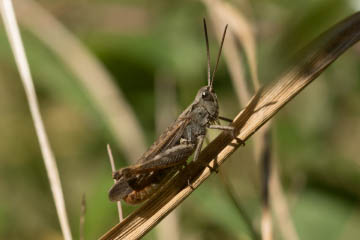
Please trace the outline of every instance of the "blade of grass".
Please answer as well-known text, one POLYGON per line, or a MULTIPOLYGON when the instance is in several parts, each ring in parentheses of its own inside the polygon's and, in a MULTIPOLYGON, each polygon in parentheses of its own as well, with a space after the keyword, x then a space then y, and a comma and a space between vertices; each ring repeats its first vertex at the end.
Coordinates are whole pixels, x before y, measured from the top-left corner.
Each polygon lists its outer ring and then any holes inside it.
MULTIPOLYGON (((241 111, 231 124, 237 129, 242 131, 238 134, 238 138, 246 140, 250 137, 262 126, 277 113, 280 109, 317 77, 346 50, 360 39, 360 13, 356 13, 337 24, 315 41, 316 47, 309 48, 305 51, 300 59, 275 81, 256 94, 245 110, 241 111)), ((174 209, 187 197, 204 181, 210 176, 211 172, 208 168, 199 167, 197 163, 190 163, 187 168, 182 171, 171 180, 150 199, 125 219, 122 223, 115 226, 107 233, 100 238, 103 239, 136 239, 142 236, 156 225, 157 223, 174 209), (186 185, 190 175, 194 177, 191 186, 186 185)), ((238 141, 232 139, 230 135, 226 133, 222 133, 205 148, 201 153, 198 160, 201 164, 209 162, 210 167, 219 166, 241 145, 238 141)))
POLYGON ((79 240, 85 240, 85 231, 84 233, 85 228, 84 227, 85 223, 86 207, 86 198, 85 194, 82 195, 81 206, 80 214, 79 231, 79 240))
POLYGON ((72 239, 71 233, 66 212, 65 203, 56 161, 51 149, 41 116, 39 108, 36 94, 29 66, 20 34, 11 0, 1 0, 0 5, 0 9, 6 31, 14 56, 19 73, 25 89, 26 96, 35 128, 41 151, 49 180, 60 224, 64 239, 68 240, 72 239))
MULTIPOLYGON (((110 145, 111 144, 107 144, 107 149, 110 163, 112 171, 113 172, 117 171, 116 170, 115 164, 112 153, 110 145)), ((119 218, 119 222, 122 222, 123 218, 123 213, 121 203, 119 200, 117 203, 117 207, 119 218)), ((114 178, 114 183, 116 183, 116 181, 114 178)))
POLYGON ((271 176, 270 178, 271 172, 272 150, 272 144, 271 133, 268 128, 264 136, 264 142, 261 157, 261 163, 262 175, 261 173, 262 179, 262 205, 263 205, 261 225, 262 237, 263 240, 271 240, 273 235, 272 226, 272 221, 270 205, 270 182, 271 176))
POLYGON ((275 156, 272 162, 272 168, 270 184, 271 193, 270 194, 270 201, 271 209, 273 209, 276 221, 279 226, 279 230, 284 239, 294 240, 298 240, 299 238, 294 225, 292 221, 288 221, 291 219, 288 203, 280 181, 280 177, 278 172, 278 168, 276 165, 277 161, 275 156))

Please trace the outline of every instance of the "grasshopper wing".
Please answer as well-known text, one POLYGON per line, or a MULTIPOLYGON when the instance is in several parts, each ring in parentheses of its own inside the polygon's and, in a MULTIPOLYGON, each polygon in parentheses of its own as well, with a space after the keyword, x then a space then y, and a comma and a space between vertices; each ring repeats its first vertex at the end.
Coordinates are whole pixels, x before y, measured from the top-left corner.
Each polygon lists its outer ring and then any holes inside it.
MULTIPOLYGON (((139 191, 152 184, 160 182, 163 177, 170 173, 167 169, 161 169, 161 170, 148 173, 137 174, 133 176, 131 180, 127 179, 120 178, 111 188, 108 195, 111 201, 119 201, 123 199, 133 192, 139 191)), ((138 161, 138 163, 142 163, 148 161, 153 158, 160 153, 173 146, 177 144, 180 140, 185 128, 188 124, 190 122, 190 118, 184 117, 180 117, 171 125, 160 135, 158 139, 142 156, 138 161)))
POLYGON ((123 181, 125 180, 121 179, 115 183, 111 188, 108 195, 110 200, 113 201, 119 201, 125 197, 133 191, 133 189, 129 186, 128 181, 123 181))
POLYGON ((142 156, 139 160, 138 163, 145 162, 155 157, 156 155, 173 146, 180 141, 180 139, 183 134, 185 127, 189 124, 190 120, 190 118, 186 117, 179 117, 176 121, 165 130, 154 143, 142 156))

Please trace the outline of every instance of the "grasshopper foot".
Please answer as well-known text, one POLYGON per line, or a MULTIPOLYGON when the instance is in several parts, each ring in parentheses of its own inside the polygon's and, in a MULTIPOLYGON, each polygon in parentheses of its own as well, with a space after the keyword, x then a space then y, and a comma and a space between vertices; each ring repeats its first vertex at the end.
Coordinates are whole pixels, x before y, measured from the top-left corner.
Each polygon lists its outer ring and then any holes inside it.
POLYGON ((210 168, 208 169, 212 172, 218 173, 219 172, 218 167, 218 166, 215 162, 214 166, 210 166, 210 164, 209 163, 205 164, 207 163, 202 163, 204 164, 200 164, 205 168, 210 168))
POLYGON ((219 171, 217 167, 212 167, 209 165, 206 166, 210 169, 211 172, 215 172, 217 175, 219 172, 219 171))
POLYGON ((237 137, 233 138, 237 141, 237 143, 243 146, 245 146, 245 141, 244 141, 241 139, 237 137))
POLYGON ((235 128, 231 130, 230 133, 233 139, 237 139, 237 136, 235 128))
POLYGON ((192 185, 189 178, 187 180, 188 188, 189 186, 192 190, 196 190, 195 189, 192 185))

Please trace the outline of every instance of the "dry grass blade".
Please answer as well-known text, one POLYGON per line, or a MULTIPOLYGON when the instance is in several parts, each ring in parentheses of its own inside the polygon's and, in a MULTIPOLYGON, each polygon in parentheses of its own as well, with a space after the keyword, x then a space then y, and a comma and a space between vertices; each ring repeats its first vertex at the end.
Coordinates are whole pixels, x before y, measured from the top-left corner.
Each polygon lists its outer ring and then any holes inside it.
POLYGON ((27 99, 30 109, 39 143, 49 180, 60 224, 64 239, 68 240, 72 239, 71 233, 66 212, 65 203, 56 161, 51 149, 44 126, 39 108, 36 94, 24 48, 21 38, 13 7, 11 0, 1 0, 0 5, 0 9, 8 37, 15 59, 16 64, 24 86, 27 99))
POLYGON ((134 161, 146 150, 145 139, 137 119, 130 106, 126 101, 118 87, 115 83, 111 76, 102 65, 83 45, 79 40, 58 21, 42 7, 32 0, 25 1, 15 1, 15 6, 19 13, 19 21, 55 53, 74 73, 93 99, 98 108, 105 117, 116 139, 120 145, 129 161, 134 161))
MULTIPOLYGON (((235 40, 233 32, 231 27, 226 41, 226 46, 224 49, 224 56, 234 87, 237 96, 241 105, 244 106, 248 102, 251 97, 250 93, 249 93, 248 89, 244 75, 244 70, 243 66, 245 65, 242 60, 235 40)), ((213 11, 211 11, 210 14, 212 20, 212 24, 215 26, 215 30, 219 39, 221 35, 222 27, 225 25, 221 22, 217 21, 213 11)))
POLYGON ((234 26, 233 32, 242 45, 249 63, 250 73, 251 78, 254 85, 255 89, 259 89, 260 85, 258 77, 257 65, 256 52, 256 43, 254 34, 253 29, 254 29, 246 18, 229 3, 223 3, 223 9, 222 14, 227 17, 228 23, 234 26))
MULTIPOLYGON (((110 163, 112 171, 113 172, 117 171, 116 170, 115 164, 113 156, 110 145, 111 144, 107 144, 107 149, 110 163)), ((117 203, 118 214, 119 216, 119 222, 122 222, 123 218, 123 213, 121 203, 119 200, 117 203)), ((116 180, 114 180, 114 183, 116 183, 116 180)))
MULTIPOLYGON (((360 13, 356 13, 343 21, 336 25, 318 39, 316 48, 309 51, 302 55, 302 59, 286 71, 279 79, 258 92, 245 109, 235 119, 232 124, 237 129, 242 131, 238 134, 238 138, 246 140, 271 118, 288 102, 310 83, 346 50, 360 39, 360 13)), ((112 228, 109 232, 104 235, 101 239, 138 239, 151 229, 163 218, 175 208, 188 196, 204 181, 210 176, 211 172, 209 168, 204 169, 201 165, 208 162, 211 167, 222 164, 228 156, 232 154, 241 144, 237 141, 232 139, 228 133, 222 133, 203 150, 200 155, 198 160, 201 164, 192 163, 183 171, 176 176, 143 205, 129 216, 121 223, 112 228), (187 183, 189 176, 193 176, 192 187, 188 186, 187 183)))
POLYGON ((299 236, 297 235, 295 227, 290 219, 291 219, 290 213, 287 201, 281 185, 278 167, 276 165, 277 160, 275 156, 272 162, 273 163, 271 175, 270 186, 271 191, 270 196, 270 201, 271 209, 273 209, 274 215, 278 226, 281 226, 279 230, 284 239, 291 240, 298 240, 299 236))
POLYGON ((270 192, 270 175, 272 166, 271 161, 272 156, 271 149, 272 151, 271 137, 271 133, 268 128, 264 136, 264 141, 262 153, 261 158, 262 172, 261 177, 262 175, 262 203, 263 207, 262 212, 261 226, 262 238, 264 240, 272 240, 272 220, 270 212, 270 192))
POLYGON ((86 198, 84 193, 82 196, 81 206, 80 215, 79 232, 79 239, 81 240, 85 240, 84 227, 85 223, 86 207, 86 198))
POLYGON ((261 223, 261 228, 262 240, 272 240, 272 220, 271 213, 269 208, 263 208, 262 212, 261 223))

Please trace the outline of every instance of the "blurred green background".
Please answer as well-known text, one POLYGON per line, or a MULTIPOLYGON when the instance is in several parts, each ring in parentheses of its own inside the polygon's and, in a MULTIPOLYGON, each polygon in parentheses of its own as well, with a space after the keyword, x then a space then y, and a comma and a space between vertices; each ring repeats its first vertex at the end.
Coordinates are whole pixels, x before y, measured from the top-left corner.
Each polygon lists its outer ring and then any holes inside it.
MULTIPOLYGON (((359 64, 360 46, 356 45, 339 59, 274 118, 274 150, 277 156, 277 164, 296 231, 300 239, 327 239, 332 240, 355 239, 360 235, 360 144, 360 69, 359 64)), ((208 14, 202 1, 158 1, 40 0, 40 5, 65 26, 104 66, 115 79, 115 86, 120 89, 139 122, 148 147, 157 135, 157 100, 155 80, 159 78, 159 73, 166 72, 166 79, 173 81, 176 106, 172 109, 177 114, 189 104, 200 87, 206 84, 206 55, 201 18, 208 14)), ((108 200, 107 192, 112 184, 111 171, 105 144, 111 144, 118 168, 130 162, 97 104, 72 70, 26 26, 22 25, 22 35, 34 80, 45 125, 58 165, 70 222, 74 238, 78 238, 81 195, 86 193, 85 239, 96 239, 118 222, 116 205, 108 200)), ((48 181, 24 92, 2 24, 0 31, 0 239, 62 239, 48 181)), ((360 6, 358 0, 274 1, 259 0, 253 1, 227 1, 251 22, 256 38, 257 61, 261 84, 271 81, 277 72, 286 67, 286 61, 293 53, 333 24, 358 10, 360 6)), ((226 194, 218 176, 214 175, 177 208, 177 232, 172 232, 180 239, 251 239, 248 228, 226 194)), ((259 230, 261 213, 259 169, 253 158, 251 141, 245 148, 240 148, 222 167, 255 226, 259 230)), ((241 109, 223 59, 215 81, 215 89, 218 94, 222 115, 233 117, 241 109)), ((213 61, 218 47, 212 25, 208 23, 213 61)), ((274 239, 284 239, 280 233, 281 225, 274 222, 274 239)), ((160 239, 157 227, 144 239, 160 239)), ((124 214, 129 214, 135 207, 124 204, 124 214)), ((72 49, 63 48, 63 52, 71 57, 72 49)), ((175 114, 169 113, 170 122, 175 114)), ((120 120, 118 125, 127 128, 120 120)), ((29 9, 26 14, 33 14, 29 9)))

